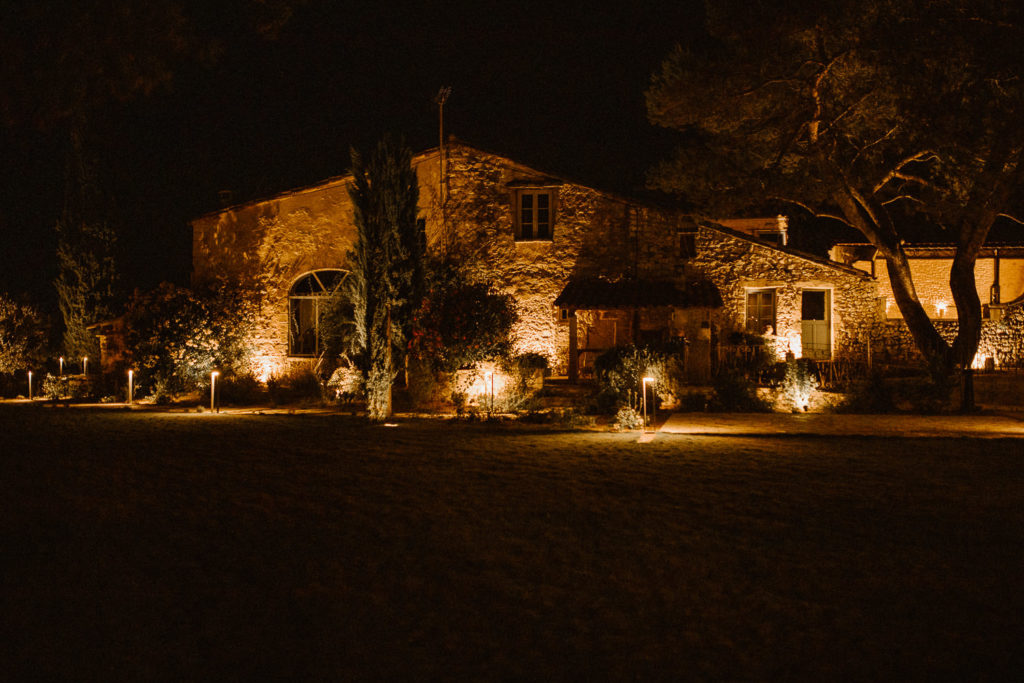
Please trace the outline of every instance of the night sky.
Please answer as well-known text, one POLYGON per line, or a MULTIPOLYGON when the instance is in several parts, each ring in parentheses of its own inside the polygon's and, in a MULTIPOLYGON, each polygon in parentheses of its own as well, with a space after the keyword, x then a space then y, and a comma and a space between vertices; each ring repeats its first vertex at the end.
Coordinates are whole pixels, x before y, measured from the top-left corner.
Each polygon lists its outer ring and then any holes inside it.
MULTIPOLYGON (((622 193, 642 188, 645 169, 671 150, 671 134, 647 124, 642 96, 650 77, 674 44, 700 40, 702 13, 700 2, 630 2, 599 9, 592 3, 431 3, 410 10, 406 3, 356 3, 313 1, 301 4, 274 40, 207 12, 207 32, 216 35, 223 48, 215 62, 176 64, 172 84, 149 96, 105 107, 93 140, 104 191, 113 199, 124 252, 123 270, 129 287, 149 287, 164 279, 187 284, 190 264, 189 219, 219 207, 218 190, 231 190, 236 201, 262 197, 346 172, 351 146, 367 150, 385 132, 401 133, 415 152, 437 145, 437 108, 433 99, 441 85, 453 88, 445 110, 446 133, 545 170, 622 193)), ((28 294, 52 309, 55 247, 54 224, 61 211, 67 135, 62 126, 45 127, 6 122, 0 142, 0 234, 0 290, 28 294)))

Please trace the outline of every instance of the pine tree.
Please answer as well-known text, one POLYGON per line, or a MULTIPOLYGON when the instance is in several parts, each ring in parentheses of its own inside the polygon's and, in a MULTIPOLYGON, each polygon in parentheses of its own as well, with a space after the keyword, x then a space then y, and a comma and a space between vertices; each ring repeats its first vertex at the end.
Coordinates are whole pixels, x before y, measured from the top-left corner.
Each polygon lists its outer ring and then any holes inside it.
POLYGON ((717 0, 707 3, 707 27, 714 41, 698 49, 676 49, 654 76, 647 92, 648 117, 653 123, 680 131, 677 157, 651 172, 653 187, 683 194, 692 202, 716 213, 800 207, 815 216, 835 220, 860 232, 886 261, 895 301, 917 346, 936 375, 947 375, 960 368, 964 379, 964 407, 970 407, 970 369, 980 338, 982 311, 973 270, 994 221, 1005 214, 1020 222, 1024 182, 1024 129, 1020 125, 1024 91, 1019 75, 1024 64, 1024 12, 1016 3, 979 3, 961 0, 863 2, 850 0, 785 5, 717 0), (927 224, 955 247, 949 282, 958 314, 958 334, 950 345, 930 320, 915 287, 904 244, 916 225, 927 224))

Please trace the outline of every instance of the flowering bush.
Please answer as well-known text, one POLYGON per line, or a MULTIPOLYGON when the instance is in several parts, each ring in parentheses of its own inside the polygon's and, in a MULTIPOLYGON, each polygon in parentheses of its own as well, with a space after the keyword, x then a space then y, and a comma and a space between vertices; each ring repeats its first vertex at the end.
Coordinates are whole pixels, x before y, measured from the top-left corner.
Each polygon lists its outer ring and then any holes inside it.
POLYGON ((509 357, 512 344, 511 331, 518 318, 513 297, 496 292, 490 283, 468 281, 455 267, 441 266, 432 272, 423 302, 415 312, 409 350, 415 356, 426 362, 436 371, 449 372, 471 366, 477 362, 509 357))

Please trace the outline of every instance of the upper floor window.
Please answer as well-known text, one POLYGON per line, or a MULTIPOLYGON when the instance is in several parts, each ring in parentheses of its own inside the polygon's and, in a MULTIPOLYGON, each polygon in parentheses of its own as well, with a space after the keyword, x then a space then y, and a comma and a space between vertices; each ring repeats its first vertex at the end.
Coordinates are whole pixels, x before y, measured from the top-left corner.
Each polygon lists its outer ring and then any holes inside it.
POLYGON ((347 271, 331 269, 314 271, 302 277, 294 284, 289 293, 289 355, 293 356, 316 357, 322 351, 320 337, 320 322, 331 296, 336 292, 347 275, 347 271))
POLYGON ((523 189, 517 191, 515 223, 516 222, 516 240, 551 240, 554 220, 554 192, 549 189, 523 189))

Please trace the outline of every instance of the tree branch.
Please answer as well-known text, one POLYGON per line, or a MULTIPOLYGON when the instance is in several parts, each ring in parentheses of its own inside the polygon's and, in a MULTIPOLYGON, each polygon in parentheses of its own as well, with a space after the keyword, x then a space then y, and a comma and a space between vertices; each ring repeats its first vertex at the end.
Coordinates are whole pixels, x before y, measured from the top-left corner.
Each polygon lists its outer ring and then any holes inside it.
POLYGON ((873 188, 871 194, 876 194, 888 183, 894 179, 901 179, 916 182, 926 186, 931 186, 924 179, 901 173, 901 170, 909 164, 917 161, 921 161, 929 157, 938 158, 931 150, 923 150, 905 158, 895 165, 873 188))

